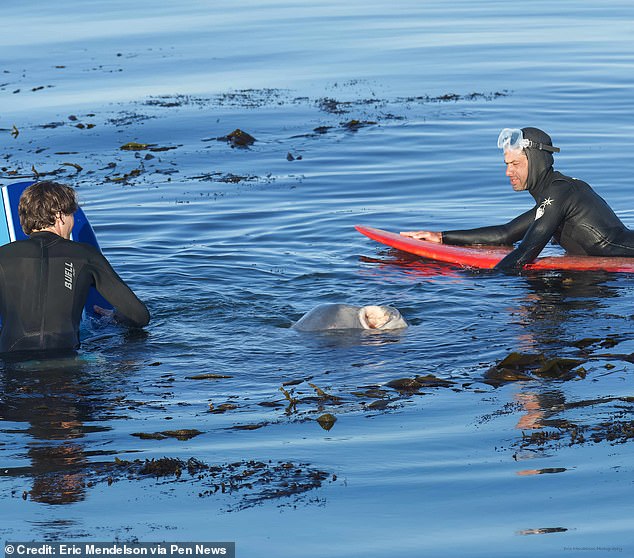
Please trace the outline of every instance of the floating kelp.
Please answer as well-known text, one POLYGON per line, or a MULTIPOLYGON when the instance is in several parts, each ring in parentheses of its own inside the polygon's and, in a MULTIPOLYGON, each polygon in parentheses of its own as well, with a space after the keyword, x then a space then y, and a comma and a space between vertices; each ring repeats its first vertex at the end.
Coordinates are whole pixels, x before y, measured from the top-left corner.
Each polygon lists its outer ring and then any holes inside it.
POLYGON ((225 403, 215 406, 211 403, 209 403, 209 411, 214 414, 221 414, 226 412, 226 411, 238 409, 237 405, 230 403, 225 403))
POLYGON ((410 393, 418 392, 421 388, 440 387, 448 387, 452 386, 456 383, 448 380, 441 379, 433 375, 430 374, 425 376, 417 376, 413 378, 401 378, 392 380, 386 383, 386 386, 401 392, 410 393))
POLYGON ((126 182, 132 178, 135 178, 143 173, 143 169, 135 169, 122 175, 115 175, 107 177, 106 176, 106 180, 112 182, 126 182))
POLYGON ((342 123, 341 122, 341 126, 346 129, 352 131, 356 131, 362 128, 370 126, 377 125, 377 121, 363 121, 352 119, 352 120, 342 123))
POLYGON ((319 488, 327 479, 336 480, 336 476, 320 470, 312 468, 306 463, 279 462, 274 464, 257 461, 248 461, 230 464, 220 469, 211 467, 205 479, 212 483, 210 489, 200 492, 198 497, 206 497, 221 493, 243 493, 243 497, 236 509, 244 509, 268 500, 296 497, 312 490, 319 488))
POLYGON ((231 183, 235 184, 248 181, 252 181, 257 180, 257 176, 249 175, 237 175, 230 173, 228 173, 217 179, 218 182, 227 183, 231 183))
MULTIPOLYGON (((194 458, 184 461, 180 459, 163 457, 163 458, 147 460, 143 462, 134 462, 139 464, 138 474, 151 476, 159 478, 160 477, 173 476, 180 478, 183 472, 186 471, 193 475, 206 468, 205 464, 194 458)), ((118 460, 118 464, 122 466, 127 465, 133 465, 129 462, 118 460)))
POLYGON ((270 408, 278 408, 284 406, 282 402, 276 401, 263 401, 258 403, 258 407, 259 406, 270 408))
POLYGON ((534 371, 534 374, 541 377, 549 378, 562 379, 564 380, 579 377, 584 378, 586 375, 586 370, 579 366, 585 362, 585 360, 565 358, 553 358, 545 361, 538 369, 534 371))
POLYGON ((327 393, 323 390, 314 384, 309 382, 308 385, 313 388, 316 392, 318 396, 322 401, 326 401, 337 404, 341 402, 340 398, 327 393))
POLYGON ((294 386, 302 384, 304 381, 308 381, 305 379, 292 379, 294 380, 289 380, 282 383, 282 386, 286 387, 290 386, 294 386))
POLYGON ((46 124, 40 125, 39 127, 43 129, 55 129, 62 126, 64 126, 68 123, 62 121, 62 122, 57 121, 55 122, 50 122, 46 124))
POLYGON ((375 398, 380 399, 388 396, 389 393, 385 390, 381 389, 377 386, 373 386, 365 389, 364 391, 357 391, 350 393, 356 397, 375 398))
POLYGON ((319 135, 325 134, 334 127, 330 126, 320 126, 315 128, 314 129, 313 131, 317 134, 321 134, 319 135))
POLYGON ((484 378, 485 378, 484 382, 492 386, 497 387, 506 383, 512 382, 533 380, 534 378, 524 372, 505 368, 495 367, 491 367, 485 374, 484 378))
POLYGON ((233 376, 214 373, 204 373, 185 377, 186 379, 195 380, 218 379, 229 379, 233 376))
POLYGON ((435 103, 445 102, 472 101, 483 100, 490 101, 501 97, 505 97, 509 95, 508 90, 503 90, 489 93, 474 92, 467 94, 448 93, 437 96, 428 96, 428 95, 400 98, 396 100, 400 102, 435 103))
POLYGON ((390 399, 381 399, 372 402, 366 406, 367 408, 375 411, 382 410, 388 408, 390 404, 394 401, 390 399))
POLYGON ((232 427, 231 428, 231 429, 236 430, 256 430, 268 425, 268 422, 263 422, 259 423, 251 424, 236 425, 232 427))
POLYGON ((162 440, 168 438, 175 438, 181 441, 185 441, 204 433, 195 429, 180 429, 178 430, 169 430, 151 433, 144 433, 140 432, 131 434, 133 436, 147 440, 162 440))
POLYGON ((531 434, 522 433, 521 447, 525 448, 533 446, 543 446, 550 442, 560 440, 563 435, 561 431, 539 430, 529 433, 531 434))
POLYGON ((75 168, 78 173, 82 171, 83 169, 83 167, 78 164, 65 162, 66 163, 62 163, 63 166, 69 166, 75 168))
POLYGON ((171 96, 166 95, 150 98, 143 103, 148 106, 168 108, 174 108, 193 104, 200 103, 200 99, 187 95, 177 95, 171 96))
POLYGON ((328 113, 333 114, 343 114, 352 109, 353 103, 349 102, 344 102, 331 98, 321 98, 316 101, 317 107, 321 110, 328 113))
MULTIPOLYGON (((592 425, 586 425, 564 420, 555 421, 555 430, 549 428, 535 431, 529 434, 522 432, 521 438, 517 444, 521 449, 533 449, 554 448, 565 446, 581 445, 588 443, 601 443, 606 442, 612 445, 623 444, 634 440, 634 421, 615 419, 592 425)), ((560 472, 547 470, 546 472, 560 472)))
POLYGON ((622 444, 632 440, 634 440, 634 421, 616 421, 612 422, 603 422, 588 431, 589 438, 594 442, 597 443, 605 441, 615 444, 622 444))
POLYGON ((138 432, 136 433, 132 433, 131 435, 139 438, 145 440, 163 440, 167 438, 168 437, 158 432, 152 433, 148 433, 138 432))
POLYGON ((287 391, 284 387, 279 387, 280 391, 284 394, 285 397, 288 402, 287 413, 290 414, 297 411, 297 405, 299 402, 299 400, 293 396, 291 392, 287 391))
POLYGON ((537 377, 561 380, 570 380, 577 377, 585 377, 586 371, 580 367, 587 360, 556 357, 548 359, 542 354, 535 354, 512 352, 500 362, 488 370, 485 374, 485 382, 495 387, 508 382, 523 381, 529 381, 537 377))
POLYGON ((30 92, 35 92, 44 90, 44 89, 56 87, 53 85, 49 85, 51 84, 44 86, 38 86, 31 88, 30 92))
POLYGON ((423 385, 414 378, 400 378, 398 379, 392 380, 387 383, 386 386, 390 387, 400 392, 409 392, 413 393, 418 391, 423 385))
POLYGON ((612 348, 617 345, 623 340, 623 336, 614 335, 604 338, 584 338, 574 342, 572 342, 572 345, 578 348, 583 350, 589 347, 594 345, 600 348, 612 348))
POLYGON ((601 338, 584 338, 577 341, 572 342, 571 345, 580 349, 585 349, 593 345, 597 345, 601 342, 601 338))
POLYGON ((415 379, 422 387, 450 387, 455 385, 455 382, 448 380, 439 378, 431 374, 423 376, 416 376, 415 379))
POLYGON ((254 137, 240 129, 237 129, 225 136, 215 138, 219 141, 225 141, 229 143, 232 147, 236 147, 245 148, 250 146, 257 141, 254 137))
MULTIPOLYGON (((159 487, 171 483, 186 483, 194 487, 199 485, 194 494, 200 498, 219 496, 224 495, 227 510, 242 510, 266 501, 291 499, 290 503, 296 504, 299 496, 320 487, 327 481, 334 482, 337 476, 310 466, 308 463, 296 463, 289 461, 268 462, 248 460, 222 464, 210 465, 194 457, 183 459, 171 457, 129 461, 116 458, 112 463, 92 463, 83 468, 87 486, 94 486, 101 481, 111 486, 119 481, 145 481, 153 478, 159 487)), ((55 472, 47 472, 42 476, 54 476, 55 472)), ((28 499, 29 493, 25 492, 24 499, 28 499)))
POLYGON ((154 152, 162 152, 177 149, 179 146, 158 146, 155 144, 150 144, 134 142, 129 142, 119 147, 119 149, 125 151, 141 151, 148 150, 154 152))
POLYGON ((317 418, 316 421, 324 430, 329 431, 331 430, 337 420, 335 416, 329 413, 325 413, 317 418))

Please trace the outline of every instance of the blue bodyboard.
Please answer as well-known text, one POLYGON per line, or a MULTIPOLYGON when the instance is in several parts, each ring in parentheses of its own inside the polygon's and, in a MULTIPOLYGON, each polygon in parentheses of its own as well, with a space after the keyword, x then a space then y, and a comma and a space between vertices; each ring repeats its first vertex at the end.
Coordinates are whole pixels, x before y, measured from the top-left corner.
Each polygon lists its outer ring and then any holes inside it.
MULTIPOLYGON (((27 238, 20 225, 18 210, 19 201, 23 191, 34 182, 30 181, 12 183, 1 188, 2 202, 0 209, 0 245, 27 238)), ((83 210, 80 207, 74 215, 74 226, 71 232, 71 240, 90 244, 100 250, 95 234, 83 210)), ((85 307, 85 312, 90 316, 97 316, 93 309, 94 304, 106 309, 112 309, 112 305, 92 286, 85 307)))

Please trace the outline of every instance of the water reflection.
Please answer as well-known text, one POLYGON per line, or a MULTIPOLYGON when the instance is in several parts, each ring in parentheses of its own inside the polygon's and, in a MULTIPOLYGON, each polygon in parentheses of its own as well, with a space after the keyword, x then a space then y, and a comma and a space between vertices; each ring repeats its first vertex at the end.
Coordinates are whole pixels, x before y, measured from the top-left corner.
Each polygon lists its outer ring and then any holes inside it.
POLYGON ((528 350, 538 350, 545 347, 565 348, 567 342, 597 334, 587 330, 587 323, 596 323, 598 313, 605 305, 604 300, 619 297, 620 292, 617 286, 608 283, 616 278, 614 274, 599 272, 564 272, 549 274, 530 274, 524 277, 526 291, 510 310, 516 317, 513 321, 522 327, 522 331, 518 336, 522 348, 528 350))
POLYGON ((515 399, 521 406, 523 413, 516 424, 516 428, 520 430, 541 429, 550 424, 548 419, 562 412, 565 407, 565 398, 564 393, 560 390, 550 389, 543 392, 533 391, 523 391, 516 394, 515 399))
POLYGON ((0 400, 0 421, 29 425, 23 430, 9 430, 19 440, 18 433, 29 437, 23 447, 25 454, 18 453, 19 457, 28 457, 31 466, 4 469, 3 473, 10 476, 32 478, 32 486, 28 494, 33 501, 50 504, 66 504, 84 500, 86 493, 86 470, 89 463, 85 440, 88 433, 109 430, 107 426, 93 426, 94 421, 98 420, 107 398, 105 391, 94 377, 95 363, 79 356, 40 361, 20 362, 5 362, 0 372, 0 380, 3 394, 0 400))
POLYGON ((417 279, 432 279, 438 277, 449 277, 458 279, 463 276, 465 270, 456 265, 417 257, 394 249, 388 249, 390 259, 382 259, 374 257, 364 256, 359 256, 359 261, 366 264, 378 264, 375 272, 375 268, 370 268, 371 272, 368 274, 379 276, 385 281, 385 272, 397 271, 401 274, 417 279))
MULTIPOLYGON (((566 437, 568 444, 583 443, 584 438, 578 434, 586 427, 577 424, 578 417, 570 417, 571 409, 609 402, 613 399, 571 400, 571 391, 566 384, 572 380, 585 381, 588 373, 585 367, 592 358, 592 350, 617 340, 610 338, 603 338, 597 328, 602 325, 601 318, 608 300, 622 296, 614 273, 571 273, 531 274, 523 277, 527 289, 509 310, 515 318, 513 322, 521 327, 518 333, 518 346, 547 362, 566 361, 571 369, 553 367, 561 373, 552 373, 552 366, 547 374, 539 370, 526 369, 527 374, 516 380, 523 380, 513 398, 520 415, 514 427, 523 433, 519 446, 530 451, 515 454, 516 459, 532 458, 537 450, 566 437)), ((522 476, 555 472, 561 472, 566 469, 530 470, 518 472, 522 476)))

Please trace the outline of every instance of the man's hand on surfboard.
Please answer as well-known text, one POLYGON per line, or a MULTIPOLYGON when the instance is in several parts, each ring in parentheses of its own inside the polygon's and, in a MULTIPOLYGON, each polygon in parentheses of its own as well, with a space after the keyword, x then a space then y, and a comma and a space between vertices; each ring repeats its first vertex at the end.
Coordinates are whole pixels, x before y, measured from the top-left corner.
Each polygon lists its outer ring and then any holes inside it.
POLYGON ((407 231, 399 233, 403 236, 413 238, 419 240, 423 240, 438 243, 442 243, 442 233, 433 231, 407 231))

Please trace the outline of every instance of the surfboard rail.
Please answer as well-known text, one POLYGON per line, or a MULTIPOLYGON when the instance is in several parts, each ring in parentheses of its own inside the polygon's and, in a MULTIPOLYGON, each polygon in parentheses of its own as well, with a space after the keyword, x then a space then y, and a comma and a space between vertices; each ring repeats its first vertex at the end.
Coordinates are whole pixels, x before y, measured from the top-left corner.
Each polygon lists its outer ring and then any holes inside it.
MULTIPOLYGON (((396 233, 362 225, 355 225, 356 230, 367 237, 380 243, 405 252, 436 261, 467 267, 482 269, 492 269, 512 248, 492 246, 460 246, 443 244, 409 238, 396 233)), ((603 271, 625 273, 634 273, 634 258, 624 257, 602 257, 590 256, 562 255, 541 257, 524 267, 524 269, 539 270, 603 271)))

